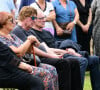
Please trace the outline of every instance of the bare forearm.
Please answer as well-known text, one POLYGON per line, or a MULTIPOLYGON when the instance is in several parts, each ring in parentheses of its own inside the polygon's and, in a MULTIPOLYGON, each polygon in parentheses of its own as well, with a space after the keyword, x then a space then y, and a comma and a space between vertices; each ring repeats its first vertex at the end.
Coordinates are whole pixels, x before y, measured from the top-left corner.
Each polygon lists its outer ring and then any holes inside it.
POLYGON ((89 12, 89 14, 87 24, 90 26, 92 19, 92 12, 90 7, 89 12))
POLYGON ((19 56, 23 56, 28 50, 31 45, 31 44, 30 40, 26 40, 23 44, 18 47, 12 46, 9 47, 19 56))
POLYGON ((63 29, 58 25, 58 24, 55 19, 54 21, 53 19, 53 24, 56 30, 56 32, 60 32, 58 31, 63 29))
POLYGON ((79 20, 78 19, 77 23, 81 28, 83 25, 83 23, 79 20))
POLYGON ((63 54, 68 53, 66 52, 68 51, 59 49, 51 48, 49 49, 54 52, 59 54, 63 54))
POLYGON ((58 27, 59 28, 61 27, 57 24, 56 20, 53 20, 53 24, 57 31, 58 27))
POLYGON ((76 8, 74 12, 75 12, 75 17, 73 21, 75 21, 77 23, 79 19, 79 14, 77 8, 76 8))
POLYGON ((49 54, 35 47, 34 46, 35 54, 42 57, 50 58, 53 57, 49 54))

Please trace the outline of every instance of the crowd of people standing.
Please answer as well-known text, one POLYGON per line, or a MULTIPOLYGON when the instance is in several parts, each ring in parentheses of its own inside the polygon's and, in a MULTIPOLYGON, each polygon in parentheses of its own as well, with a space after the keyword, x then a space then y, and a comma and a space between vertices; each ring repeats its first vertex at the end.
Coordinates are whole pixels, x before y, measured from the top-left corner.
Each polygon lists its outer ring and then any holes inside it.
POLYGON ((2 3, 0 6, 0 68, 1 73, 0 76, 0 88, 17 88, 20 90, 83 90, 84 86, 84 82, 85 72, 88 69, 90 72, 90 76, 92 88, 92 90, 100 90, 100 72, 99 68, 100 60, 100 52, 99 48, 100 44, 99 25, 99 8, 100 4, 99 0, 8 0, 1 0, 0 3, 2 3), (93 48, 94 52, 92 56, 89 54, 91 54, 90 49, 90 43, 91 37, 93 40, 93 48), (27 62, 27 58, 29 59, 27 62), (36 63, 39 62, 38 64, 36 63))

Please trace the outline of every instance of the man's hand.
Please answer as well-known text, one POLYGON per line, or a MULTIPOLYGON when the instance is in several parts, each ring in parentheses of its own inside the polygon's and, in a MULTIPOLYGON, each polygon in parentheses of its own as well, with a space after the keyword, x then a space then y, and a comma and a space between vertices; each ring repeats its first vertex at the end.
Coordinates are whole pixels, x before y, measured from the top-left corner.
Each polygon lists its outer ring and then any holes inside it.
POLYGON ((65 50, 68 52, 66 53, 73 55, 81 57, 81 55, 74 50, 75 49, 69 48, 65 50))

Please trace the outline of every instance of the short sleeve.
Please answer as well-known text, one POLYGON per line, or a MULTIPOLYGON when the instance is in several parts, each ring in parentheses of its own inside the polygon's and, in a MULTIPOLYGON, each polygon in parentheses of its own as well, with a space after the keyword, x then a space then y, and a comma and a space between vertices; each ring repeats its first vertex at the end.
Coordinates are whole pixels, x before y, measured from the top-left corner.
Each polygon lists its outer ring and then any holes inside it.
POLYGON ((55 2, 55 0, 51 2, 53 3, 52 4, 54 8, 56 7, 55 2))
POLYGON ((30 5, 30 6, 36 9, 39 9, 35 2, 31 4, 30 5))
POLYGON ((11 46, 13 44, 11 42, 0 36, 0 42, 1 42, 6 45, 11 46))
POLYGON ((70 1, 70 4, 75 8, 73 9, 77 8, 76 4, 72 1, 70 1))
POLYGON ((50 2, 48 2, 48 7, 50 10, 50 11, 54 10, 53 4, 50 2))

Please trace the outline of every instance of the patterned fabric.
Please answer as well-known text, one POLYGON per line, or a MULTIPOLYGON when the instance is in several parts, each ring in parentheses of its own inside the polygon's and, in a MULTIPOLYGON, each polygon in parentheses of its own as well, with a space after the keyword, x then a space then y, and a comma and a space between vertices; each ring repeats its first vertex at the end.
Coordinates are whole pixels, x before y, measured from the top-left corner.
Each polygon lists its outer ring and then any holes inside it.
POLYGON ((23 45, 23 41, 20 40, 16 35, 12 34, 11 35, 12 38, 8 37, 10 38, 5 37, 1 35, 0 36, 0 41, 3 42, 3 43, 9 45, 7 46, 12 46, 12 45, 16 47, 19 47, 22 43, 23 45))
POLYGON ((47 90, 59 90, 58 87, 58 77, 56 71, 56 70, 53 66, 45 64, 40 64, 40 68, 34 67, 36 68, 33 68, 34 73, 32 73, 36 76, 41 77, 44 83, 44 85, 46 89, 47 90))
MULTIPOLYGON (((58 90, 58 76, 55 68, 52 66, 45 64, 40 64, 40 66, 39 67, 31 66, 33 67, 33 71, 32 74, 39 77, 40 78, 41 78, 44 83, 45 89, 46 90, 58 90)), ((12 38, 8 38, 0 35, 0 41, 3 42, 3 43, 8 45, 9 46, 14 45, 16 47, 20 46, 23 42, 15 35, 13 34, 11 34, 12 38)))
POLYGON ((93 0, 91 7, 91 8, 93 15, 93 38, 95 50, 95 54, 99 56, 100 56, 100 0, 93 0))

